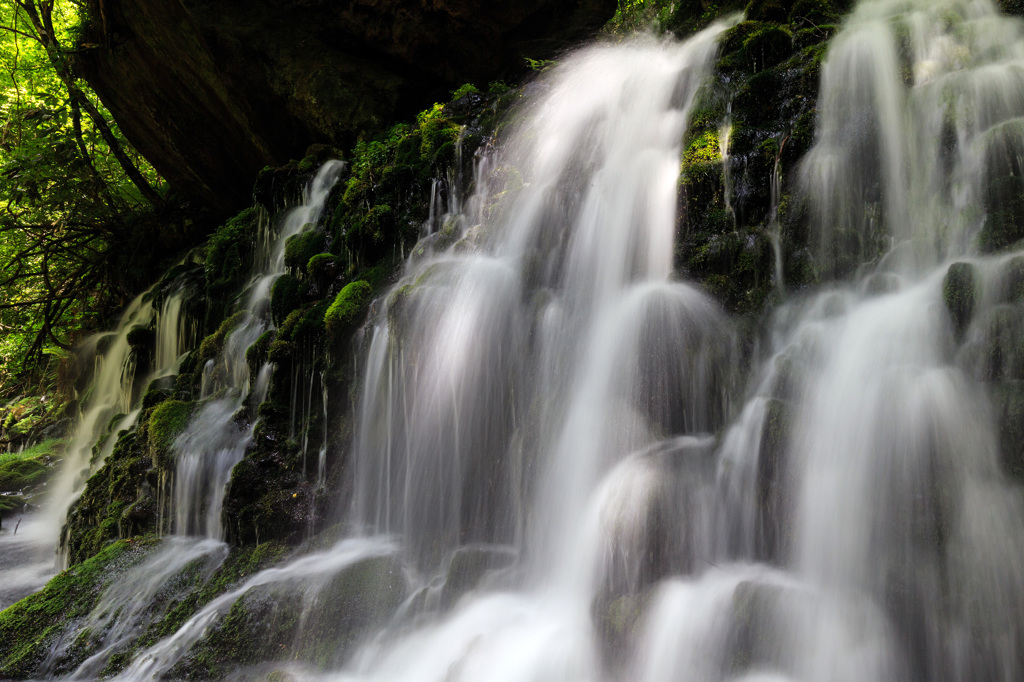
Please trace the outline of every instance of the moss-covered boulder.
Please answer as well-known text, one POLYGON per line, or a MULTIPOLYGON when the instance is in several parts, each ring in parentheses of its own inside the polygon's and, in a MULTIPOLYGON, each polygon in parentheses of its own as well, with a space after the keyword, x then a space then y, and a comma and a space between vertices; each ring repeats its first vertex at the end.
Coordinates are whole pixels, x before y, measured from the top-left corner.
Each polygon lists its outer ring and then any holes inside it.
POLYGON ((194 403, 177 400, 166 400, 155 407, 149 416, 146 431, 148 435, 148 442, 147 447, 149 456, 155 466, 168 470, 173 469, 173 463, 171 458, 174 441, 188 424, 194 410, 194 403))
POLYGON ((373 295, 373 288, 368 282, 360 280, 347 285, 339 292, 330 306, 325 312, 324 321, 327 331, 333 335, 338 335, 354 328, 362 319, 365 314, 373 295))
POLYGON ((254 263, 258 214, 257 209, 247 208, 226 222, 213 233, 206 245, 205 266, 206 294, 211 303, 216 303, 216 308, 213 312, 218 317, 222 315, 232 296, 249 276, 254 263))
MULTIPOLYGON (((40 675, 42 666, 57 644, 74 626, 80 619, 89 613, 102 590, 147 556, 154 543, 153 538, 140 541, 121 541, 108 546, 92 558, 58 574, 43 589, 19 602, 0 613, 0 679, 31 679, 40 675)), ((56 672, 70 673, 70 669, 56 672)))
POLYGON ((947 271, 942 284, 942 295, 951 319, 954 334, 957 339, 962 339, 967 328, 972 321, 980 293, 980 279, 976 266, 969 263, 959 262, 951 265, 947 271))
POLYGON ((304 299, 305 289, 304 284, 296 277, 289 274, 284 274, 275 280, 271 290, 271 300, 270 307, 273 320, 278 325, 283 324, 288 315, 301 305, 304 299))
POLYGON ((239 667, 279 659, 281 651, 287 650, 290 658, 301 661, 320 669, 328 669, 343 663, 359 641, 372 634, 374 627, 382 624, 393 614, 404 599, 408 589, 401 565, 394 557, 378 557, 363 560, 341 569, 335 574, 315 574, 289 581, 274 582, 251 589, 234 602, 226 614, 171 672, 172 677, 190 679, 222 679, 239 667))
POLYGON ((997 277, 997 299, 999 303, 1024 304, 1024 256, 1016 256, 1011 258, 1001 267, 997 277))
POLYGON ((63 456, 66 443, 63 439, 50 439, 22 451, 0 454, 0 493, 9 493, 0 499, 7 499, 6 509, 0 509, 0 518, 13 510, 20 510, 24 503, 36 493, 42 490, 41 486, 55 470, 55 466, 63 456), (23 493, 25 497, 12 495, 10 493, 23 493))
POLYGON ((156 332, 151 327, 136 325, 126 334, 126 339, 128 343, 134 350, 147 352, 151 351, 155 343, 156 337, 156 332))
POLYGON ((990 385, 990 394, 998 427, 1000 461, 1004 471, 1017 481, 1024 482, 1024 382, 1015 381, 1011 382, 1000 382, 990 385))
POLYGON ((477 545, 461 547, 455 552, 450 561, 441 595, 442 606, 451 606, 460 597, 478 586, 486 574, 510 567, 517 559, 517 553, 510 547, 477 545))
POLYGON ((326 234, 316 229, 312 226, 307 226, 300 232, 288 238, 285 245, 285 265, 293 270, 305 271, 308 263, 314 256, 324 251, 326 244, 326 234))
POLYGON ((47 477, 48 467, 43 463, 35 459, 19 459, 11 461, 0 463, 0 492, 18 492, 41 482, 47 477))

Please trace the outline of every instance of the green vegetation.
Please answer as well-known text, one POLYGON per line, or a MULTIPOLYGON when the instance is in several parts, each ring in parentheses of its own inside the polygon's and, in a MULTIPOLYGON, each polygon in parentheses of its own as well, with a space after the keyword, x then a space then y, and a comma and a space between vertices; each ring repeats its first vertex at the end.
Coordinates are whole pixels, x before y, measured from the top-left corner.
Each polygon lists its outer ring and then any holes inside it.
POLYGON ((88 614, 99 594, 123 572, 142 560, 155 542, 154 537, 145 539, 121 541, 107 547, 90 559, 59 574, 40 591, 28 597, 0 613, 0 677, 24 679, 32 677, 48 652, 51 645, 78 619, 88 614))
POLYGON ((307 264, 312 257, 322 252, 326 244, 326 234, 311 227, 307 227, 301 232, 291 237, 286 241, 285 250, 285 265, 293 270, 305 271, 307 264))
POLYGON ((324 317, 324 322, 329 332, 335 334, 356 324, 365 312, 366 308, 372 297, 373 290, 369 283, 364 281, 358 281, 349 284, 342 289, 326 311, 324 317))
POLYGON ((162 208, 164 202, 158 176, 127 143, 90 88, 77 76, 75 54, 84 47, 76 44, 82 4, 71 0, 8 0, 0 3, 0 112, 3 122, 0 138, 0 398, 45 375, 52 386, 62 355, 85 330, 98 328, 151 278, 150 264, 169 255, 158 251, 151 233, 153 211, 162 208))

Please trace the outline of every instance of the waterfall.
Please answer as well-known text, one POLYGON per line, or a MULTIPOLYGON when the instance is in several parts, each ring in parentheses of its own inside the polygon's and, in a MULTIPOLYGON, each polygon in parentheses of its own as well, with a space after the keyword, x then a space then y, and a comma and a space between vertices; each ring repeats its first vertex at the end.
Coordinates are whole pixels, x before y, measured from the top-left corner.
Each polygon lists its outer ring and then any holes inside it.
MULTIPOLYGON (((303 231, 316 228, 328 195, 344 167, 341 162, 327 161, 309 184, 301 204, 285 212, 271 238, 260 240, 255 261, 262 264, 249 283, 233 328, 226 334, 220 352, 208 361, 203 374, 202 405, 172 445, 176 468, 173 479, 173 535, 144 561, 123 575, 100 596, 84 626, 99 643, 98 650, 85 660, 68 679, 88 680, 100 675, 113 655, 143 634, 143 625, 165 612, 179 594, 185 595, 196 575, 201 575, 200 584, 222 565, 228 554, 222 518, 223 499, 233 467, 241 460, 252 440, 256 419, 244 425, 239 413, 247 404, 254 410, 265 399, 273 366, 267 363, 256 372, 254 385, 250 385, 250 371, 245 352, 272 324, 269 318, 270 291, 274 281, 286 271, 284 261, 285 241, 303 231)), ((218 606, 233 602, 223 596, 186 624, 201 623, 199 634, 211 616, 224 613, 218 606)), ((167 334, 178 340, 183 334, 181 324, 167 323, 167 334)), ((157 345, 171 358, 176 342, 169 340, 157 345)), ((153 666, 153 661, 142 655, 138 665, 153 666)), ((143 672, 135 671, 128 679, 139 679, 143 672)), ((164 307, 180 306, 169 301, 164 307)))
MULTIPOLYGON (((1005 250, 1022 234, 1009 196, 1020 191, 1024 136, 1024 23, 999 15, 989 0, 861 0, 835 38, 821 67, 821 96, 814 144, 796 170, 774 166, 770 182, 778 296, 761 320, 758 343, 742 344, 742 326, 697 285, 678 277, 674 263, 681 147, 700 90, 712 77, 720 38, 739 18, 721 21, 683 42, 645 38, 579 48, 539 78, 494 145, 474 162, 472 194, 461 196, 459 170, 431 188, 428 219, 397 283, 373 304, 359 346, 353 434, 338 525, 288 560, 240 580, 200 608, 172 634, 138 652, 118 680, 166 679, 224 624, 286 613, 279 662, 237 672, 312 680, 426 682, 598 680, 791 681, 1016 680, 1024 678, 1024 389, 1024 251, 1005 250), (783 291, 780 210, 789 170, 809 211, 822 283, 815 291, 783 291)), ((174 538, 102 596, 88 623, 107 632, 100 650, 75 676, 92 678, 127 640, 164 578, 197 561, 209 572, 226 556, 222 523, 225 485, 253 438, 252 406, 264 400, 274 367, 249 370, 244 351, 269 328, 269 291, 282 272, 285 239, 315 226, 342 165, 323 165, 300 205, 263 233, 255 273, 221 349, 204 367, 202 404, 174 445, 174 538)), ((307 478, 325 486, 326 444, 313 471, 308 430, 317 406, 328 429, 328 380, 316 366, 294 373, 293 423, 307 478)), ((734 115, 731 108, 719 139, 726 159, 734 115)), ((139 302, 125 317, 151 314, 139 302)))
POLYGON ((273 367, 268 362, 258 371, 255 386, 250 386, 250 371, 245 352, 272 324, 269 318, 270 294, 274 281, 285 273, 285 245, 288 239, 306 230, 315 229, 330 191, 345 167, 340 161, 327 161, 307 187, 301 204, 289 210, 283 217, 273 239, 260 240, 255 261, 260 265, 249 285, 239 320, 225 338, 222 350, 204 366, 202 397, 206 400, 175 443, 176 472, 174 478, 175 533, 221 540, 224 535, 221 512, 225 489, 233 467, 240 461, 252 439, 257 420, 249 420, 248 426, 242 426, 236 414, 247 402, 254 409, 264 401, 273 367))

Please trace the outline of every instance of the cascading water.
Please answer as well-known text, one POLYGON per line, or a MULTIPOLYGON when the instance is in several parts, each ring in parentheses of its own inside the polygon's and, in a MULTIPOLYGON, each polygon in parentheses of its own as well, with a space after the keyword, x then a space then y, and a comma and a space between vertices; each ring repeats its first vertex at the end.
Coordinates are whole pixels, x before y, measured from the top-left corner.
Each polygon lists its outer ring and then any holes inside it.
MULTIPOLYGON (((402 681, 686 680, 1018 680, 1024 675, 1024 504, 999 424, 1024 380, 1024 256, 979 256, 1008 218, 997 199, 1019 169, 1024 115, 1024 26, 997 14, 989 0, 861 0, 823 63, 817 138, 800 171, 824 268, 842 280, 774 309, 746 386, 738 376, 734 325, 709 297, 672 276, 680 150, 692 102, 711 71, 723 22, 681 44, 645 40, 587 48, 561 59, 494 152, 478 160, 475 194, 462 204, 431 198, 431 217, 398 285, 376 303, 369 325, 351 465, 353 499, 344 526, 359 535, 257 574, 201 609, 175 633, 139 654, 119 679, 165 678, 238 602, 260 594, 299 602, 300 624, 282 669, 297 679, 402 681), (355 569, 388 576, 341 606, 345 642, 325 664, 322 613, 355 569), (344 628, 375 588, 382 594, 358 634, 344 628)), ((222 552, 219 506, 226 476, 252 437, 233 417, 251 396, 243 352, 265 328, 269 286, 283 268, 280 249, 268 252, 243 314, 203 381, 206 402, 177 442, 176 533, 197 535, 222 552)), ((136 612, 133 595, 153 592, 143 574, 169 570, 157 557, 129 588, 110 590, 91 618, 105 628, 113 611, 136 612)), ((278 243, 314 219, 340 167, 327 165, 304 206, 286 219, 278 243)), ((91 677, 131 626, 115 625, 107 648, 78 672, 91 677)), ((310 406, 318 386, 312 374, 296 383, 310 406)))
MULTIPOLYGON (((269 318, 270 293, 274 280, 285 272, 284 253, 287 239, 316 226, 328 195, 344 167, 341 162, 329 161, 322 167, 306 191, 303 203, 285 214, 272 237, 261 240, 256 261, 262 265, 250 283, 244 301, 244 308, 233 317, 233 327, 224 337, 222 350, 203 367, 202 405, 172 446, 176 467, 173 483, 173 536, 147 560, 124 575, 101 596, 84 626, 100 648, 76 669, 69 679, 92 679, 102 672, 112 655, 142 634, 142 625, 171 606, 173 589, 168 584, 180 579, 184 571, 201 572, 207 577, 222 564, 228 553, 221 513, 225 490, 233 467, 240 461, 252 439, 255 419, 242 426, 238 413, 250 401, 253 408, 264 401, 273 367, 268 363, 257 371, 255 384, 250 386, 250 369, 245 352, 271 325, 269 318)), ((204 611, 193 620, 203 623, 211 617, 204 611)), ((145 656, 139 658, 144 668, 155 664, 145 656)))
POLYGON ((250 386, 250 370, 245 351, 270 327, 269 312, 271 289, 275 280, 285 272, 285 244, 289 238, 316 226, 330 191, 344 167, 340 161, 327 161, 308 187, 302 204, 290 210, 283 218, 275 236, 262 244, 256 259, 262 266, 250 285, 244 308, 232 331, 225 337, 223 350, 206 364, 203 376, 202 398, 209 398, 175 442, 177 466, 174 484, 175 534, 223 539, 224 530, 221 525, 221 507, 227 482, 233 467, 243 456, 252 438, 255 419, 246 428, 237 424, 237 413, 249 400, 255 409, 266 397, 272 365, 266 364, 258 371, 255 386, 250 386))

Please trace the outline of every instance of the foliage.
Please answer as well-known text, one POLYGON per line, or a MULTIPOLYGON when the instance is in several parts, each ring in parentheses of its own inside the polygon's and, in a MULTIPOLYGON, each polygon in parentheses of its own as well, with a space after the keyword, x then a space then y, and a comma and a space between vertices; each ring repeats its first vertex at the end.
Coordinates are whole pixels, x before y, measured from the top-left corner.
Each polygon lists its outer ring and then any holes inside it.
POLYGON ((161 203, 158 176, 126 142, 94 94, 75 74, 76 53, 87 47, 75 45, 81 5, 73 0, 0 0, 0 217, 0 391, 18 381, 24 382, 47 367, 52 352, 72 346, 83 331, 98 327, 105 317, 122 306, 135 284, 131 277, 148 275, 134 270, 133 256, 143 238, 138 217, 161 203))

